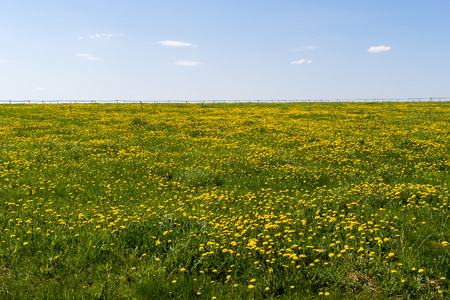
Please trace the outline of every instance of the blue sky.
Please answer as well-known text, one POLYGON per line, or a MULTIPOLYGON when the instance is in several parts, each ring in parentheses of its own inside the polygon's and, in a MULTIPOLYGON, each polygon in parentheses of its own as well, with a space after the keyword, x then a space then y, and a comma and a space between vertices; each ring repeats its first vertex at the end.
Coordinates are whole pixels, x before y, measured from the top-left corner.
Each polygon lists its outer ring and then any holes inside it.
POLYGON ((199 100, 314 99, 427 97, 450 96, 450 0, 409 1, 397 0, 356 1, 248 0, 166 0, 162 1, 114 0, 3 0, 0 13, 0 99, 25 100, 79 99, 90 100, 199 100))

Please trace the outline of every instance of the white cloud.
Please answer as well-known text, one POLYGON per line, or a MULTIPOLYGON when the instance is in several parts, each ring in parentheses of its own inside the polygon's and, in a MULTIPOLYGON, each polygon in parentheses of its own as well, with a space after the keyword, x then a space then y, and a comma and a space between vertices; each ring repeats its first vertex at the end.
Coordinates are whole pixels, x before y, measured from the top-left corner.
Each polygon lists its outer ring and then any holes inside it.
POLYGON ((389 46, 373 46, 368 49, 369 54, 370 53, 375 53, 386 52, 390 50, 392 48, 389 46))
MULTIPOLYGON (((108 34, 104 33, 101 34, 97 33, 96 34, 92 34, 88 36, 88 38, 93 39, 102 39, 100 38, 108 39, 112 37, 114 35, 109 33, 108 34)), ((77 39, 82 40, 86 39, 85 38, 84 36, 81 36, 77 39)))
POLYGON ((96 33, 98 34, 92 34, 88 37, 91 39, 107 38, 106 39, 113 37, 112 36, 114 35, 112 34, 100 34, 96 33))
POLYGON ((314 50, 318 47, 316 46, 310 45, 312 46, 306 46, 298 48, 293 49, 292 51, 299 51, 310 50, 314 50))
POLYGON ((188 46, 192 46, 192 44, 190 43, 181 42, 177 41, 165 40, 167 41, 158 41, 158 43, 164 46, 173 46, 177 47, 188 46))
POLYGON ((304 63, 308 64, 312 63, 312 60, 301 59, 297 61, 293 61, 289 64, 293 65, 297 65, 306 64, 304 63))
POLYGON ((4 59, 0 59, 0 63, 5 63, 10 62, 8 60, 4 59))
POLYGON ((42 91, 46 90, 46 88, 40 87, 36 87, 35 90, 38 91, 42 91))
POLYGON ((98 60, 100 59, 91 54, 76 54, 75 56, 87 59, 88 60, 98 60))
POLYGON ((186 66, 196 66, 202 64, 201 62, 185 60, 181 60, 183 61, 177 61, 174 63, 175 65, 186 66))

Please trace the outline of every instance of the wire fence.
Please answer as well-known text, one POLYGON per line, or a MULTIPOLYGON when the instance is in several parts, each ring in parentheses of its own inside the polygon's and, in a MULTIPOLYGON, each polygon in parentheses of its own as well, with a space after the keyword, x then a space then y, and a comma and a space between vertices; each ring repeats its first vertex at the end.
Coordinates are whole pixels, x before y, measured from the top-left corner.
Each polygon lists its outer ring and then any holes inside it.
POLYGON ((283 99, 261 100, 10 100, 0 100, 0 104, 201 104, 236 103, 328 103, 342 103, 381 102, 381 103, 388 102, 450 102, 450 97, 422 97, 420 98, 366 98, 344 99, 299 99, 291 100, 283 99))

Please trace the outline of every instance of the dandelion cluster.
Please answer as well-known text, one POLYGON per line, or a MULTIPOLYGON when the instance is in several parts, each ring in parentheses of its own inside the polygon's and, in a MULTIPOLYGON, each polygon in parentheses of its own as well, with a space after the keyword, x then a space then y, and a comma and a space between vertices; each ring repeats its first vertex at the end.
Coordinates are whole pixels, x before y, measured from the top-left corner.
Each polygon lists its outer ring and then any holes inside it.
POLYGON ((59 288, 98 296, 109 292, 111 297, 125 297, 135 293, 142 295, 223 298, 232 295, 265 297, 309 295, 323 297, 357 292, 384 295, 446 295, 448 288, 449 260, 449 209, 450 131, 447 126, 450 107, 447 103, 412 104, 408 103, 371 104, 340 103, 336 104, 277 104, 145 105, 74 105, 10 106, 0 107, 0 207, 1 275, 9 279, 2 283, 5 295, 30 291, 38 295, 54 287, 54 280, 64 280, 59 288), (28 278, 21 290, 16 282, 28 278))

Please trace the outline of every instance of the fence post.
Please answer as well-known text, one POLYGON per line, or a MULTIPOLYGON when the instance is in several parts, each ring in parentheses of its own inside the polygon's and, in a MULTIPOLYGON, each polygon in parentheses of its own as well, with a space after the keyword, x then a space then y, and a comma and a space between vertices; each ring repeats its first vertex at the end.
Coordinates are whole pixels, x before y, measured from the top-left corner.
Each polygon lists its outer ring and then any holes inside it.
POLYGON ((140 101, 141 111, 143 111, 143 106, 142 101, 140 101))

